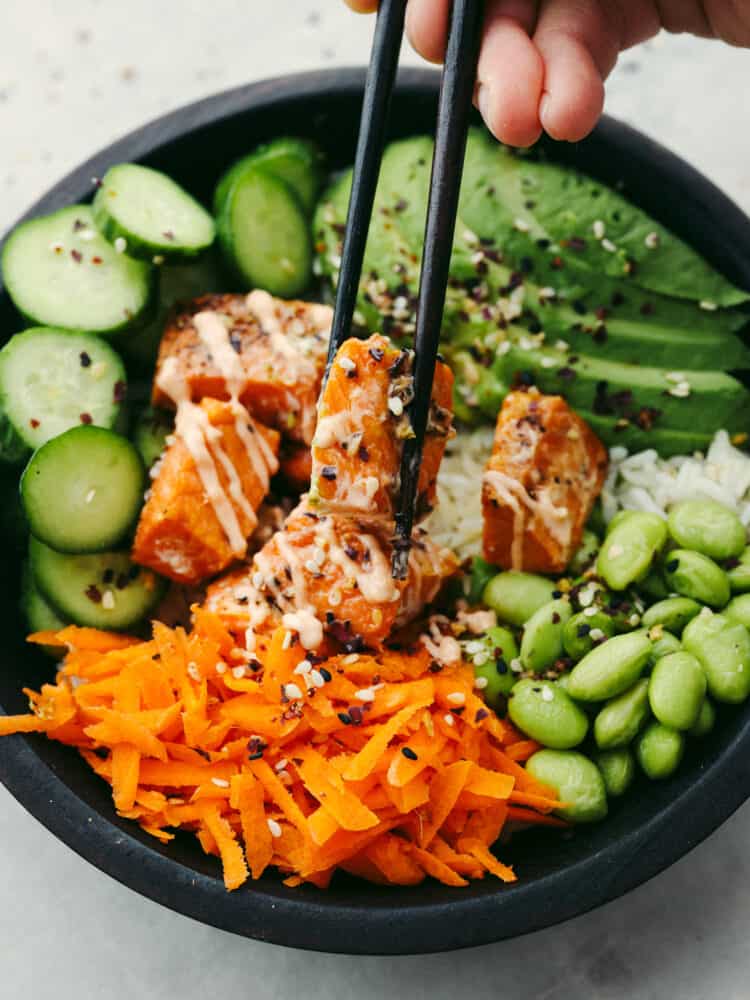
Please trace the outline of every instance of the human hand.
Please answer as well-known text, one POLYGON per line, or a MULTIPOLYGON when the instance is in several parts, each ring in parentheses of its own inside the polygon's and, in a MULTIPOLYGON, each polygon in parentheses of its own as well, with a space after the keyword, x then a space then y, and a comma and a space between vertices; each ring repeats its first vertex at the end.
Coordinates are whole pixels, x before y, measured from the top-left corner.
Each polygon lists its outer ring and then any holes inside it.
MULTIPOLYGON (((661 29, 720 39, 733 45, 750 46, 750 3, 739 0, 487 0, 475 95, 475 101, 488 127, 498 139, 512 146, 531 146, 544 131, 557 140, 577 141, 588 135, 600 116, 604 101, 604 84, 620 52, 657 34, 661 29)), ((414 48, 428 61, 439 63, 444 57, 451 0, 407 0, 407 31, 414 48)), ((345 0, 351 8, 361 12, 375 11, 378 0, 345 0)))

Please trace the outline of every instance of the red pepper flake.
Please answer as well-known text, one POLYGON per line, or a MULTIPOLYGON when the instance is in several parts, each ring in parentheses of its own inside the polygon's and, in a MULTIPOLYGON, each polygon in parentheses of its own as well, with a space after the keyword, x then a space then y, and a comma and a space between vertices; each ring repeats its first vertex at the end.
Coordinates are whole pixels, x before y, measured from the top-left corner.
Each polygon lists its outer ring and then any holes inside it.
POLYGON ((559 256, 554 256, 551 262, 551 267, 556 270, 561 270, 564 266, 564 262, 563 258, 559 256))
POLYGON ((103 263, 103 259, 99 256, 93 256, 91 260, 94 265, 100 265, 103 263))
POLYGON ((73 227, 73 232, 78 232, 86 229, 86 225, 84 221, 80 219, 75 219, 73 227))
POLYGON ((29 422, 30 422, 30 426, 34 429, 38 428, 40 426, 40 422, 39 420, 35 418, 31 418, 29 422))
POLYGON ((127 393, 127 386, 125 382, 121 380, 115 382, 113 389, 113 398, 115 403, 121 403, 125 401, 127 393))
POLYGON ((101 593, 99 589, 96 585, 92 584, 86 589, 85 594, 88 599, 95 603, 101 603, 102 597, 101 593))
POLYGON ((89 425, 93 423, 93 419, 90 413, 85 412, 80 414, 80 419, 81 423, 85 425, 89 425))
POLYGON ((169 241, 173 241, 175 237, 173 231, 169 230, 167 230, 162 233, 163 237, 169 241))
POLYGON ((81 262, 83 258, 82 254, 76 249, 71 249, 70 254, 71 258, 77 263, 81 262))

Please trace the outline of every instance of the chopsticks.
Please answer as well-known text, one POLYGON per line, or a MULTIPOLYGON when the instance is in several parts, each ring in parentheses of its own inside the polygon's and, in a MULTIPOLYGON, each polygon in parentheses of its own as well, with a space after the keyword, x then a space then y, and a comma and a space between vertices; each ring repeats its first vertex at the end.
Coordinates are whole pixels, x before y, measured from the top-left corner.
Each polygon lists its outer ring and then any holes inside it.
POLYGON ((454 0, 439 98, 437 124, 420 279, 414 347, 413 400, 408 409, 414 436, 405 440, 402 454, 399 505, 395 517, 395 533, 391 575, 398 580, 406 577, 423 447, 428 420, 442 321, 474 88, 483 10, 482 0, 454 0))
POLYGON ((358 140, 353 171, 353 182, 347 216, 325 378, 339 346, 353 335, 351 330, 373 204, 386 140, 386 129, 405 21, 406 0, 380 0, 368 73, 366 79, 358 140))
MULTIPOLYGON (((414 346, 413 398, 407 409, 414 435, 404 441, 393 545, 392 576, 398 580, 406 578, 424 439, 427 428, 452 249, 458 201, 475 80, 484 0, 454 0, 439 98, 437 124, 420 279, 414 346)), ((381 0, 366 85, 336 296, 326 372, 326 377, 334 356, 351 331, 370 219, 386 140, 386 126, 404 27, 406 0, 381 0)))

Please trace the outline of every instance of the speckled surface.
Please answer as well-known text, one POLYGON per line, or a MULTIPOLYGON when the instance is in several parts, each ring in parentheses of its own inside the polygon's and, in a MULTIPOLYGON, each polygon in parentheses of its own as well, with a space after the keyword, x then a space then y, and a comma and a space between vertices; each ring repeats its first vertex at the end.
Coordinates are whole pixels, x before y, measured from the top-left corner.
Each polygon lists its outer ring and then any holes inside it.
MULTIPOLYGON (((750 995, 747 927, 750 920, 750 808, 746 806, 715 835, 663 875, 615 903, 565 925, 512 942, 451 955, 394 959, 359 959, 309 954, 241 940, 173 914, 113 883, 57 842, 0 788, 0 963, 3 997, 170 1000, 228 996, 270 998, 489 997, 577 1000, 745 1000, 750 995)), ((125 5, 106 0, 5 0, 0 37, 0 231, 55 180, 101 146, 160 113, 220 89, 293 70, 365 62, 368 54, 370 24, 347 13, 337 0, 222 0, 210 6, 200 0, 131 0, 125 5)), ((750 54, 684 38, 661 38, 641 49, 625 54, 610 84, 608 110, 656 137, 694 163, 750 212, 750 106, 745 99, 750 54)))

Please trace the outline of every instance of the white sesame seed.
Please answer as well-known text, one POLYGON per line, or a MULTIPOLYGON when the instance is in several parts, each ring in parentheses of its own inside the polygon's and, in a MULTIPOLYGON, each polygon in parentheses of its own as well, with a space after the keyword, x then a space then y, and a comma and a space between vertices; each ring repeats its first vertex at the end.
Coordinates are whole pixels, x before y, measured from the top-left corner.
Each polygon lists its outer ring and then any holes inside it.
POLYGON ((488 685, 488 678, 481 676, 475 678, 474 683, 475 689, 480 690, 484 690, 488 685))
POLYGON ((290 648, 292 644, 294 636, 292 632, 286 630, 282 643, 282 649, 286 650, 290 648))
POLYGON ((396 396, 391 396, 388 400, 388 410, 396 416, 402 416, 404 408, 402 400, 396 396))
POLYGON ((188 663, 186 670, 189 676, 193 680, 197 682, 201 681, 201 675, 199 669, 197 665, 194 661, 188 663))
POLYGON ((342 660, 342 663, 346 665, 351 665, 357 663, 359 660, 359 655, 356 653, 346 655, 342 660))
POLYGON ((114 248, 117 253, 121 254, 125 252, 127 248, 127 242, 125 238, 121 237, 117 237, 114 241, 114 248))
POLYGON ((596 642, 604 638, 605 634, 603 630, 598 628, 593 628, 589 634, 591 639, 596 642))
POLYGON ((596 615, 598 610, 595 606, 592 605, 584 608, 583 613, 586 617, 591 617, 596 615))
POLYGON ((275 820, 271 818, 267 818, 267 823, 269 830, 273 838, 280 838, 282 834, 282 829, 279 823, 275 820))
POLYGON ((115 597, 113 591, 108 589, 104 593, 102 597, 102 607, 106 610, 113 610, 115 606, 115 597))
POLYGON ((541 696, 543 701, 548 703, 553 701, 554 697, 553 691, 550 687, 546 685, 542 687, 541 696))
POLYGON ((660 239, 659 234, 655 231, 653 231, 648 233, 644 239, 644 245, 649 249, 656 249, 660 243, 660 239))
MULTIPOLYGON (((581 606, 585 609, 592 605, 595 597, 595 593, 593 589, 589 587, 579 592, 578 599, 581 606)), ((612 546, 616 548, 618 546, 612 546)))
POLYGON ((516 218, 513 224, 515 229, 520 232, 525 233, 529 232, 530 228, 529 224, 525 220, 521 218, 516 218))
POLYGON ((90 504, 94 499, 96 495, 96 490, 92 488, 87 493, 85 499, 85 504, 90 504))
POLYGON ((690 396, 691 392, 691 384, 687 381, 682 381, 667 390, 670 395, 677 398, 686 398, 690 396))
POLYGON ((366 688, 360 690, 356 692, 354 697, 358 700, 364 702, 374 702, 375 694, 372 688, 366 688))
POLYGON ((466 643, 466 653, 471 656, 472 656, 485 650, 485 643, 479 640, 472 640, 466 643))
POLYGON ((274 766, 274 771, 278 772, 285 769, 288 763, 288 758, 281 758, 274 766))
POLYGON ((449 712, 443 716, 443 720, 447 726, 454 727, 454 718, 449 712))
POLYGON ((293 672, 295 675, 302 676, 309 674, 312 668, 309 660, 304 659, 296 666, 293 672))
POLYGON ((305 561, 304 568, 309 572, 313 574, 317 574, 319 570, 318 564, 314 561, 310 559, 305 561))
POLYGON ((283 686, 283 692, 286 697, 291 700, 296 699, 302 699, 302 690, 295 684, 290 682, 283 686))
POLYGON ((241 666, 234 667, 231 672, 233 677, 238 680, 245 677, 247 668, 243 665, 239 665, 241 666))
POLYGON ((681 372, 675 371, 665 373, 665 380, 672 383, 677 383, 681 382, 685 380, 685 375, 681 372))
POLYGON ((328 598, 328 603, 330 607, 335 607, 341 604, 342 600, 342 596, 340 592, 334 589, 329 593, 328 598))
POLYGON ((352 371, 356 369, 356 363, 350 358, 345 356, 339 359, 338 363, 341 368, 346 371, 352 371))
POLYGON ((555 343, 555 348, 559 351, 563 352, 568 350, 570 345, 567 341, 561 339, 557 339, 555 343))
POLYGON ((604 238, 606 230, 605 224, 603 220, 598 219, 594 221, 592 227, 593 233, 596 239, 600 240, 604 238))
POLYGON ((498 345, 497 350, 497 354, 502 356, 508 353, 511 349, 512 345, 510 341, 504 341, 498 345))
POLYGON ((611 240, 604 238, 601 242, 602 248, 608 252, 612 253, 616 252, 617 248, 615 244, 611 240))
POLYGON ((314 687, 319 688, 323 687, 325 685, 325 681, 321 673, 317 670, 313 669, 310 674, 310 680, 314 687))
POLYGON ((488 662, 490 658, 490 654, 486 650, 476 654, 473 658, 473 662, 476 667, 482 667, 488 662))
POLYGON ((222 778, 214 777, 210 780, 216 787, 223 788, 230 788, 230 782, 222 778))
POLYGON ((313 549, 312 559, 316 564, 318 566, 322 566, 325 562, 327 557, 325 551, 321 548, 316 545, 313 549))
POLYGON ((718 309, 718 305, 714 302, 710 300, 703 300, 698 303, 700 308, 706 311, 715 311, 718 309))
POLYGON ((556 367, 559 363, 557 359, 549 357, 544 357, 541 361, 541 367, 545 369, 550 369, 556 367))
POLYGON ((540 288, 538 293, 540 300, 556 299, 557 293, 556 289, 550 286, 545 286, 540 288))
POLYGON ((227 671, 227 665, 223 662, 217 662, 215 666, 215 670, 217 674, 222 675, 227 671))
POLYGON ((637 614, 632 614, 628 619, 628 623, 633 627, 637 626, 640 622, 640 616, 637 614))
POLYGON ((163 255, 153 255, 152 262, 154 266, 160 266, 164 264, 165 259, 163 255))
POLYGON ((252 577, 252 583, 255 588, 258 589, 262 588, 264 584, 264 576, 260 571, 256 571, 252 577))
POLYGON ((614 544, 609 547, 608 552, 609 558, 615 559, 620 557, 623 554, 624 550, 622 546, 618 544, 614 544))
POLYGON ((446 700, 452 705, 461 706, 465 704, 465 694, 462 692, 453 692, 448 694, 446 700))
POLYGON ((521 673, 523 670, 523 666, 519 658, 515 658, 511 660, 509 665, 512 672, 517 673, 521 673))

